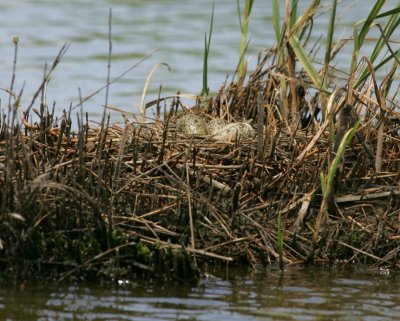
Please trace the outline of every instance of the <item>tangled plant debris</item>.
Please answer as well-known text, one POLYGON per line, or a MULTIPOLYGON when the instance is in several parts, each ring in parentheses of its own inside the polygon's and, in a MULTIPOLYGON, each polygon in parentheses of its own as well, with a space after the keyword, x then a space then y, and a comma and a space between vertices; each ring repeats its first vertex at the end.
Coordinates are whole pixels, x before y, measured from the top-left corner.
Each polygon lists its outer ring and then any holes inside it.
MULTIPOLYGON (((133 278, 139 275, 181 280, 196 280, 207 263, 225 264, 270 265, 278 262, 282 265, 320 263, 345 265, 354 262, 373 266, 400 267, 400 212, 399 195, 400 161, 399 100, 390 95, 399 62, 399 50, 393 50, 389 37, 400 21, 399 12, 382 13, 377 5, 360 29, 355 31, 354 41, 361 45, 375 18, 384 16, 389 20, 376 47, 377 52, 387 48, 389 53, 381 62, 377 62, 378 52, 369 58, 359 59, 355 53, 348 82, 340 88, 335 87, 336 80, 330 71, 336 51, 344 43, 340 39, 334 47, 329 31, 325 64, 318 71, 305 53, 305 30, 309 31, 313 15, 317 12, 319 1, 314 1, 308 10, 293 23, 293 15, 287 14, 281 31, 277 30, 277 46, 262 53, 258 66, 249 76, 248 80, 226 84, 214 95, 197 97, 190 109, 182 103, 181 95, 157 99, 146 106, 155 108, 155 121, 127 121, 124 126, 110 124, 105 115, 100 126, 92 126, 81 112, 74 127, 70 110, 57 119, 46 103, 46 82, 67 48, 62 49, 35 96, 43 96, 36 124, 29 123, 33 103, 20 114, 20 95, 15 94, 11 85, 8 112, 3 110, 0 126, 0 266, 3 276, 12 275, 17 278, 46 276, 60 281, 72 277, 99 278, 133 278), (190 126, 202 125, 181 123, 200 118, 221 127, 241 125, 219 140, 207 130, 197 131, 190 126), (374 73, 383 63, 392 66, 387 77, 378 83, 374 73), (250 128, 251 135, 243 134, 239 128, 244 131, 250 128)), ((332 1, 331 16, 335 16, 336 1, 332 1)))

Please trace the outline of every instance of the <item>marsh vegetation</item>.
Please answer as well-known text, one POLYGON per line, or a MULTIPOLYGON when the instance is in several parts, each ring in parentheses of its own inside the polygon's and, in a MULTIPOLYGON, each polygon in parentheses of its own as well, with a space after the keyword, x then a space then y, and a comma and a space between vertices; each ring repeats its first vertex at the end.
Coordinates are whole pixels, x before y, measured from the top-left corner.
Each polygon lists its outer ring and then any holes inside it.
MULTIPOLYGON (((11 79, 8 107, 2 110, 0 129, 0 262, 3 278, 45 276, 61 281, 69 277, 106 278, 121 277, 132 278, 139 275, 185 280, 197 279, 207 264, 245 264, 251 267, 280 263, 281 268, 289 264, 328 264, 345 265, 353 263, 399 268, 400 234, 399 178, 400 168, 398 73, 400 50, 392 34, 400 24, 399 7, 385 12, 384 1, 376 1, 367 18, 355 24, 353 39, 334 39, 337 1, 332 0, 324 14, 329 15, 330 22, 325 43, 310 44, 310 35, 322 32, 313 28, 313 17, 321 12, 320 1, 313 1, 305 12, 298 12, 296 1, 285 1, 284 16, 280 18, 280 1, 273 0, 276 45, 260 53, 256 70, 248 71, 246 67, 247 28, 251 20, 252 1, 247 1, 239 15, 241 20, 239 62, 234 79, 212 94, 207 85, 207 58, 212 46, 212 20, 219 18, 212 13, 210 29, 205 38, 203 88, 200 95, 177 95, 164 97, 161 90, 158 99, 146 103, 146 88, 143 93, 140 116, 123 113, 126 121, 124 126, 111 124, 108 114, 107 96, 102 120, 98 126, 92 126, 82 107, 77 115, 71 109, 58 116, 46 100, 46 84, 68 48, 64 46, 45 75, 29 106, 20 106, 22 91, 17 92, 11 79), (251 127, 255 134, 248 136, 232 130, 222 141, 207 133, 183 132, 176 126, 183 115, 194 115, 208 121, 221 120, 226 127, 241 123, 251 127), (354 48, 349 71, 335 70, 335 57, 342 48, 351 44, 354 48), (359 53, 372 27, 379 29, 380 35, 370 56, 360 58, 359 53), (322 64, 315 63, 313 56, 317 47, 325 52, 322 64), (384 68, 388 71, 385 79, 377 80, 375 73, 384 68), (155 119, 145 119, 151 107, 154 111, 155 119), (193 98, 191 107, 184 104, 183 99, 193 98), (31 113, 38 119, 32 123, 31 113)), ((15 39, 15 67, 19 39, 15 39)))

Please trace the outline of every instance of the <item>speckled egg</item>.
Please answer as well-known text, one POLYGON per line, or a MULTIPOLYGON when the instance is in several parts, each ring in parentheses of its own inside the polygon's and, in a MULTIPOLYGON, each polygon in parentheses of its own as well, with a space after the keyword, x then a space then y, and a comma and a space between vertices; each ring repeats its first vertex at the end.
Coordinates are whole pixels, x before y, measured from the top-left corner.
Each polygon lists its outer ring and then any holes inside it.
POLYGON ((215 118, 215 119, 210 120, 207 124, 208 133, 211 135, 214 135, 220 132, 225 126, 229 124, 228 122, 223 119, 219 118, 215 118))
POLYGON ((244 139, 253 138, 255 135, 255 131, 250 124, 243 122, 234 122, 236 123, 231 123, 226 125, 222 127, 219 131, 215 132, 213 137, 215 140, 222 141, 232 141, 236 139, 244 139))
POLYGON ((200 135, 198 136, 208 135, 208 132, 204 118, 199 115, 197 115, 193 113, 186 113, 178 118, 177 121, 176 126, 177 132, 186 135, 200 135))

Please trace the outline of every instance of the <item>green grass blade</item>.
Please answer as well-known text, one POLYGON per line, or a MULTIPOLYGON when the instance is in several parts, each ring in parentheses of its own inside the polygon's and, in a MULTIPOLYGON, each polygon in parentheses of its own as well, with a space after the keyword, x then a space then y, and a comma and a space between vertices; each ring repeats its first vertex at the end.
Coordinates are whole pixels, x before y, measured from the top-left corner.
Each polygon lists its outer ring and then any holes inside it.
POLYGON ((249 17, 252 10, 253 4, 254 4, 254 0, 246 0, 245 15, 249 17))
MULTIPOLYGON (((393 57, 397 57, 397 59, 400 59, 400 49, 399 49, 394 52, 394 55, 391 54, 383 60, 375 67, 375 71, 376 71, 385 66, 391 60, 395 58, 393 57)), ((397 63, 396 61, 395 63, 397 63)))
POLYGON ((320 0, 313 0, 313 1, 304 13, 300 16, 299 17, 294 25, 291 30, 291 34, 292 32, 293 34, 298 32, 307 26, 309 20, 314 14, 318 7, 320 3, 320 0))
MULTIPOLYGON (((241 23, 241 38, 240 45, 239 58, 240 60, 238 70, 238 76, 239 82, 240 84, 243 80, 245 76, 246 70, 244 55, 247 48, 247 40, 248 26, 249 24, 251 11, 254 3, 254 0, 246 0, 244 11, 243 21, 241 23)), ((239 8, 239 14, 240 13, 240 9, 241 8, 239 8)), ((240 18, 240 14, 239 15, 239 19, 240 18)), ((239 4, 238 2, 238 8, 239 4)))
POLYGON ((300 45, 299 40, 295 35, 293 35, 289 38, 289 42, 292 48, 295 53, 297 58, 311 79, 314 84, 316 88, 324 90, 326 90, 326 89, 322 82, 318 72, 316 70, 313 66, 310 60, 303 47, 300 45))
POLYGON ((205 34, 205 45, 204 49, 203 66, 203 86, 201 94, 203 97, 208 95, 209 91, 208 84, 208 58, 210 50, 211 40, 212 35, 213 31, 214 11, 214 5, 213 3, 212 12, 210 26, 209 35, 207 40, 207 34, 205 34))
POLYGON ((291 30, 294 26, 297 18, 298 0, 292 0, 291 3, 290 21, 290 28, 291 30))
POLYGON ((350 70, 350 74, 348 96, 350 100, 351 94, 355 85, 357 85, 360 83, 355 83, 355 72, 357 67, 359 51, 366 37, 371 26, 374 22, 382 7, 386 0, 377 0, 374 6, 370 12, 366 20, 362 20, 354 25, 353 39, 354 45, 350 70), (358 33, 359 27, 362 24, 361 30, 358 33))
POLYGON ((325 178, 326 182, 325 187, 325 192, 324 197, 329 195, 331 191, 335 175, 340 161, 344 153, 347 146, 348 146, 352 139, 355 135, 357 131, 361 121, 361 119, 359 119, 353 127, 349 130, 346 133, 343 137, 340 144, 334 159, 329 169, 327 177, 325 178))
POLYGON ((304 36, 309 35, 312 31, 313 24, 311 19, 319 6, 321 1, 320 0, 313 2, 313 7, 308 12, 309 17, 308 18, 305 22, 303 26, 301 27, 301 31, 298 35, 299 40, 303 40, 304 36))
POLYGON ((320 179, 321 185, 322 195, 326 195, 326 189, 327 191, 326 184, 326 180, 324 175, 321 171, 320 175, 320 179))
MULTIPOLYGON (((377 58, 382 51, 385 46, 385 39, 388 40, 396 29, 397 31, 400 24, 400 1, 398 4, 398 8, 389 11, 382 14, 382 17, 386 17, 388 12, 394 13, 390 17, 386 24, 380 37, 376 43, 371 55, 369 59, 373 64, 377 58)), ((357 88, 370 74, 370 71, 368 67, 365 67, 358 80, 353 87, 357 88)), ((390 59, 393 58, 393 55, 390 55, 390 59)))
POLYGON ((377 42, 371 55, 369 59, 370 59, 371 62, 374 62, 382 50, 385 46, 385 39, 388 40, 391 36, 395 30, 397 30, 400 23, 399 14, 395 14, 397 15, 392 16, 384 27, 383 32, 377 42))
POLYGON ((361 46, 362 45, 371 26, 375 20, 379 13, 386 0, 377 0, 374 6, 370 12, 362 27, 358 36, 359 40, 359 46, 361 46))
POLYGON ((241 15, 240 6, 239 0, 237 0, 237 10, 239 21, 241 31, 242 29, 243 31, 242 19, 241 15))
POLYGON ((207 38, 207 34, 205 34, 204 45, 203 67, 203 85, 202 89, 201 96, 207 96, 208 94, 208 55, 207 38))
MULTIPOLYGON (((293 25, 290 31, 290 35, 288 41, 296 56, 298 60, 305 70, 309 76, 316 87, 316 88, 326 90, 318 73, 315 69, 299 40, 298 32, 304 31, 304 28, 307 28, 309 19, 313 16, 320 3, 320 0, 313 0, 311 4, 301 16, 299 16, 297 20, 293 25)), ((292 4, 295 4, 295 11, 297 11, 297 1, 292 0, 292 4)), ((293 11, 291 14, 291 18, 294 17, 293 11)))
POLYGON ((357 67, 358 62, 358 58, 360 46, 358 29, 358 25, 356 24, 354 25, 353 38, 353 48, 351 64, 350 71, 350 75, 353 75, 354 78, 354 73, 357 67))
POLYGON ((278 45, 281 41, 280 13, 279 0, 272 0, 272 6, 273 22, 273 26, 274 26, 276 41, 278 45))
POLYGON ((208 52, 210 47, 211 41, 211 37, 213 32, 213 28, 214 14, 214 5, 213 3, 212 12, 210 25, 210 29, 209 36, 207 46, 208 48, 208 52))
POLYGON ((392 16, 396 14, 400 13, 400 4, 398 1, 396 8, 394 9, 390 9, 392 10, 387 11, 376 16, 376 19, 378 19, 388 16, 392 16))
POLYGON ((328 67, 330 62, 332 52, 332 48, 333 38, 335 27, 336 12, 337 4, 337 0, 333 0, 332 2, 332 6, 330 16, 328 28, 328 32, 326 42, 326 49, 324 63, 325 67, 324 78, 323 77, 325 86, 326 84, 328 71, 328 67))

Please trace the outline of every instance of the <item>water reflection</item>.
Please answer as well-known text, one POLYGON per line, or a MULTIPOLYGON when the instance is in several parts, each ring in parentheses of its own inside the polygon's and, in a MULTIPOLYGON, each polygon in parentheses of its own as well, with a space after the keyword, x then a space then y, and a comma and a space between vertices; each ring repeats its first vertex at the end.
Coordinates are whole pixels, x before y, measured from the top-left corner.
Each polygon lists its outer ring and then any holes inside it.
POLYGON ((286 270, 283 276, 278 270, 269 270, 250 274, 232 270, 229 276, 219 273, 217 278, 203 281, 197 286, 168 285, 146 284, 139 282, 109 285, 51 286, 29 286, 23 289, 1 289, 0 294, 0 318, 7 320, 154 320, 340 320, 394 320, 400 318, 399 274, 391 272, 388 276, 368 271, 351 270, 341 271, 318 268, 306 269, 295 268, 286 270))

